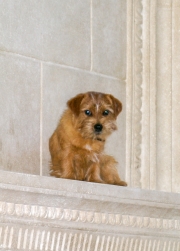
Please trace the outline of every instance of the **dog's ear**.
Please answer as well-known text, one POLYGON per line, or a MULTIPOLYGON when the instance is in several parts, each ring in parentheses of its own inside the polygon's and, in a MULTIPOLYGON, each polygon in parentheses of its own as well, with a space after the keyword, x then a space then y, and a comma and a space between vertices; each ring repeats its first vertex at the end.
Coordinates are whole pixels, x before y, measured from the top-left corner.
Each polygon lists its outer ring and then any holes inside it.
POLYGON ((80 112, 80 107, 83 97, 84 99, 84 94, 78 94, 78 95, 68 101, 67 104, 68 106, 75 115, 78 116, 80 112))
POLYGON ((116 117, 117 117, 122 110, 122 104, 118 99, 117 100, 114 96, 110 95, 109 96, 112 102, 114 113, 116 117))

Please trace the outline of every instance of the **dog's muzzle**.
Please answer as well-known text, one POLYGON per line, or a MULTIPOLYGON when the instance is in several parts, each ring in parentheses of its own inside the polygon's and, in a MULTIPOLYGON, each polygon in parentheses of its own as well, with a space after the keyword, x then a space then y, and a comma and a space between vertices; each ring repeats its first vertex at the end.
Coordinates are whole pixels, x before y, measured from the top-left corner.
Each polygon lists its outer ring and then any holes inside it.
POLYGON ((95 124, 94 127, 96 133, 100 133, 102 131, 103 127, 101 124, 95 124))

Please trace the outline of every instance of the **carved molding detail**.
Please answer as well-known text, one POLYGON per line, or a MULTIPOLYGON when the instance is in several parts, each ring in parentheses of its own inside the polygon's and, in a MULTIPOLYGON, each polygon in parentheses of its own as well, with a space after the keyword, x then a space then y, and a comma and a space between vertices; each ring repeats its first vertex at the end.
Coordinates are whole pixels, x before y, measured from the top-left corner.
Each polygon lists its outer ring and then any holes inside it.
POLYGON ((74 232, 70 230, 63 231, 63 230, 52 229, 51 231, 44 229, 15 227, 13 226, 7 226, 3 228, 0 227, 0 249, 7 250, 14 250, 12 251, 21 250, 46 250, 59 251, 57 250, 76 251, 115 251, 124 250, 122 251, 139 250, 143 251, 152 250, 179 251, 180 246, 180 242, 175 239, 167 239, 143 237, 127 237, 113 235, 101 234, 97 233, 97 234, 85 232, 74 232))
POLYGON ((142 13, 143 8, 142 1, 135 1, 134 8, 134 62, 134 70, 133 68, 134 74, 133 81, 134 86, 133 101, 133 139, 134 151, 133 156, 135 175, 134 186, 139 187, 140 187, 141 173, 141 130, 142 110, 141 112, 142 104, 142 47, 143 43, 142 38, 142 24, 143 20, 142 13))
POLYGON ((57 221, 61 221, 62 220, 70 222, 70 221, 86 223, 98 224, 102 224, 114 226, 130 227, 137 228, 155 229, 168 230, 173 230, 180 231, 180 220, 147 217, 143 217, 131 215, 124 215, 118 214, 97 212, 78 210, 68 209, 53 207, 48 207, 36 205, 28 205, 11 203, 0 201, 0 215, 12 216, 21 217, 29 217, 42 219, 49 219, 57 221))
POLYGON ((179 118, 177 114, 180 108, 179 99, 179 87, 178 83, 180 74, 179 67, 180 63, 180 59, 177 53, 180 47, 180 43, 179 28, 180 24, 178 19, 180 14, 179 2, 170 0, 165 1, 147 0, 144 1, 140 0, 127 0, 127 62, 126 105, 127 109, 126 113, 127 119, 127 156, 126 160, 127 166, 127 182, 133 187, 171 192, 180 192, 179 159, 179 128, 178 124, 179 118))
POLYGON ((141 187, 141 137, 142 139, 141 131, 142 109, 142 72, 143 68, 142 61, 142 48, 143 44, 142 35, 142 28, 143 18, 142 13, 143 9, 143 5, 141 0, 137 0, 135 1, 128 1, 128 14, 127 19, 128 27, 128 36, 130 36, 129 40, 127 44, 127 101, 127 117, 129 117, 129 121, 127 121, 128 127, 129 125, 128 131, 129 137, 127 137, 128 141, 127 143, 130 153, 128 153, 131 161, 127 161, 128 168, 129 168, 127 176, 129 176, 128 179, 129 184, 134 187, 141 187))
POLYGON ((150 250, 179 251, 180 245, 179 237, 180 229, 180 220, 179 216, 180 206, 180 195, 149 191, 144 191, 139 189, 123 188, 117 186, 103 185, 77 181, 59 179, 14 173, 0 171, 0 250, 25 250, 80 251, 122 251, 138 250, 145 251, 150 250))

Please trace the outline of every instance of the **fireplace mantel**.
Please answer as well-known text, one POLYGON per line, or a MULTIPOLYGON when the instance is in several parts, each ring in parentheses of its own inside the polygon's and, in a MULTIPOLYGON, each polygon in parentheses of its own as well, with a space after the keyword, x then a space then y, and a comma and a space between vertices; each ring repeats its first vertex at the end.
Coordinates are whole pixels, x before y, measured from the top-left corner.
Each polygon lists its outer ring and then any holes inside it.
POLYGON ((0 180, 0 248, 8 250, 97 250, 149 250, 148 248, 155 248, 150 250, 179 250, 180 246, 179 236, 180 234, 180 194, 152 191, 91 183, 47 177, 41 177, 33 175, 1 171, 0 180))

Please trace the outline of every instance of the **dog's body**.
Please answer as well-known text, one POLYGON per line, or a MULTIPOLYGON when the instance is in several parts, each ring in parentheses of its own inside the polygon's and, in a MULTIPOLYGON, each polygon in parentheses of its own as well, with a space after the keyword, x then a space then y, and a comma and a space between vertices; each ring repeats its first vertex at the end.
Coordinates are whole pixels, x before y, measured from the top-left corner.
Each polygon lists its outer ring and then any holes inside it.
POLYGON ((116 167, 117 163, 113 157, 105 155, 103 152, 105 140, 110 133, 117 129, 115 121, 118 114, 121 112, 122 108, 121 102, 113 97, 112 95, 94 92, 89 92, 84 94, 80 94, 68 101, 68 108, 64 113, 60 121, 58 126, 49 140, 49 147, 51 155, 51 175, 61 178, 80 180, 118 185, 123 186, 127 186, 126 182, 120 180, 116 167))

